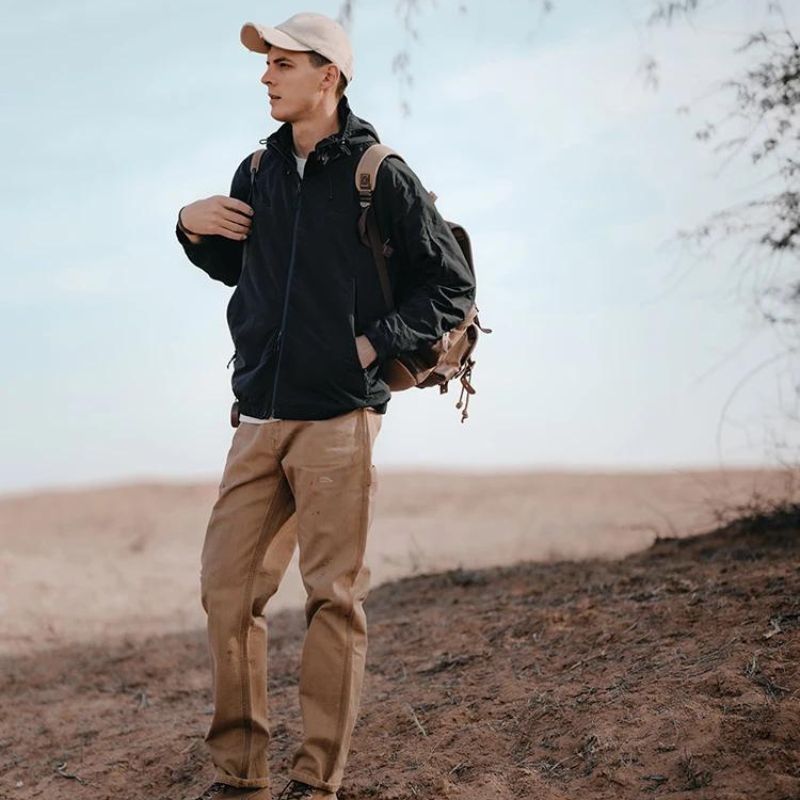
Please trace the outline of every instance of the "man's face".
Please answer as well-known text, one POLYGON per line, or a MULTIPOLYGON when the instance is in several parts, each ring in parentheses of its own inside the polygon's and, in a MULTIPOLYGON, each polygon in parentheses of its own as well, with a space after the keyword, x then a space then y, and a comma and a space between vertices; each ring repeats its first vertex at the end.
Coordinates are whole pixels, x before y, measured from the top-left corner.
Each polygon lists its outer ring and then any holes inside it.
POLYGON ((331 84, 330 77, 326 78, 329 66, 319 67, 313 66, 306 52, 291 51, 272 46, 266 58, 267 68, 260 80, 268 89, 272 118, 284 122, 293 122, 305 118, 313 112, 321 102, 326 88, 331 84))

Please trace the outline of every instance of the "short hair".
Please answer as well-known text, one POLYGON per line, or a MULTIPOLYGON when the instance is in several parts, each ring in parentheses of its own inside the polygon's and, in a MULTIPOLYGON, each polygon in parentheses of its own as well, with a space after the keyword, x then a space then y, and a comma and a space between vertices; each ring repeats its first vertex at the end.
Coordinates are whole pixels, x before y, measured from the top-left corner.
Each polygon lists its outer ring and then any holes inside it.
MULTIPOLYGON (((313 50, 311 51, 299 51, 306 52, 312 65, 318 68, 334 62, 321 54, 313 50)), ((336 88, 335 95, 337 100, 341 98, 345 92, 348 84, 347 80, 340 67, 339 81, 336 88)), ((271 50, 272 45, 265 41, 267 52, 271 50)))
MULTIPOLYGON (((321 67, 331 63, 331 60, 316 51, 307 51, 312 65, 315 67, 321 67)), ((340 99, 343 95, 347 87, 347 80, 340 67, 339 80, 336 89, 336 98, 340 99)))

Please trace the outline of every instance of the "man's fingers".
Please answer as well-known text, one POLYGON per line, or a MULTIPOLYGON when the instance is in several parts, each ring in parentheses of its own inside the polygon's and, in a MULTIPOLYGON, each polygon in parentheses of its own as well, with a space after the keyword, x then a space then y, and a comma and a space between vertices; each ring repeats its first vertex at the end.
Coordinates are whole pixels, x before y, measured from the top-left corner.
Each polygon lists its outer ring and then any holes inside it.
POLYGON ((223 219, 219 225, 219 231, 221 235, 229 236, 228 238, 240 239, 250 235, 250 227, 241 225, 237 223, 231 223, 223 219))
POLYGON ((212 233, 234 240, 243 240, 250 234, 252 223, 252 214, 253 210, 248 204, 228 196, 219 195, 214 198, 215 205, 211 207, 211 217, 209 221, 212 233))
POLYGON ((230 212, 219 217, 218 224, 230 230, 242 233, 249 233, 252 225, 250 218, 245 218, 240 215, 231 213, 230 212))
POLYGON ((247 238, 249 234, 232 231, 231 229, 220 226, 217 227, 216 234, 224 237, 230 239, 237 241, 241 241, 247 238))
POLYGON ((223 207, 237 212, 248 217, 252 217, 253 209, 247 204, 235 198, 222 196, 221 203, 223 207))

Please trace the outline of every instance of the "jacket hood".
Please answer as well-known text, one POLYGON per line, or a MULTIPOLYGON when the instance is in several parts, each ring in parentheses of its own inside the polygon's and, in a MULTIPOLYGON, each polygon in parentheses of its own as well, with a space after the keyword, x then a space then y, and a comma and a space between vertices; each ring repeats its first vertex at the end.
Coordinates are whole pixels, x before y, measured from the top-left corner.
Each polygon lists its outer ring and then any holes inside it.
MULTIPOLYGON (((339 131, 321 140, 316 144, 315 151, 319 160, 323 164, 344 154, 349 156, 355 148, 365 144, 380 143, 377 131, 371 123, 355 115, 351 110, 347 96, 343 95, 338 103, 337 110, 339 121, 339 131)), ((277 148, 288 159, 293 159, 292 123, 285 122, 276 131, 260 143, 277 148)))

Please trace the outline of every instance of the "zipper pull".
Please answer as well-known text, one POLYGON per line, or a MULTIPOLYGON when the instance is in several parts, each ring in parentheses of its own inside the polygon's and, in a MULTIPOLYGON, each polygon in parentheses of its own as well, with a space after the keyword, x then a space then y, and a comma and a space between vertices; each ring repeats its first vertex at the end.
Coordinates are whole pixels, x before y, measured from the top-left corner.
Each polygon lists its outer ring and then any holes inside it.
POLYGON ((230 367, 230 365, 235 359, 237 354, 236 350, 233 355, 229 361, 226 366, 226 369, 230 367))

